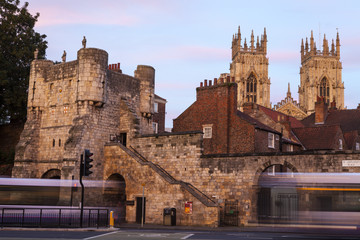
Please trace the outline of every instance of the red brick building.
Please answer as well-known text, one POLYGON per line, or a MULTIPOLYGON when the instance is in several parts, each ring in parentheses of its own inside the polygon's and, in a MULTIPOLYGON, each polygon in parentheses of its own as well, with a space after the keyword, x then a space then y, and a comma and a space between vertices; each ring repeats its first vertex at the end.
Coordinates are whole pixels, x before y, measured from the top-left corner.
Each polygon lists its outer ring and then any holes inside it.
POLYGON ((301 143, 292 130, 294 128, 300 128, 305 126, 298 120, 294 117, 285 114, 257 104, 253 103, 245 103, 243 106, 243 112, 256 119, 266 125, 274 129, 282 134, 282 152, 293 152, 302 151, 303 147, 301 143))
POLYGON ((159 96, 155 94, 154 105, 153 126, 155 134, 156 133, 161 133, 165 132, 165 124, 166 106, 166 99, 162 98, 159 96))
POLYGON ((281 133, 265 125, 248 115, 237 110, 237 84, 228 77, 225 81, 221 77, 218 82, 216 78, 213 85, 211 79, 208 84, 207 80, 196 89, 197 93, 197 98, 195 102, 178 117, 174 119, 173 128, 173 132, 203 131, 203 144, 204 154, 222 154, 245 153, 276 152, 281 151, 281 133))
POLYGON ((337 110, 335 102, 332 102, 329 110, 328 105, 323 98, 318 98, 315 104, 315 112, 304 119, 302 121, 305 127, 301 129, 293 129, 296 135, 303 144, 306 150, 316 149, 317 150, 323 149, 340 151, 347 150, 360 151, 360 108, 354 109, 347 109, 337 110))

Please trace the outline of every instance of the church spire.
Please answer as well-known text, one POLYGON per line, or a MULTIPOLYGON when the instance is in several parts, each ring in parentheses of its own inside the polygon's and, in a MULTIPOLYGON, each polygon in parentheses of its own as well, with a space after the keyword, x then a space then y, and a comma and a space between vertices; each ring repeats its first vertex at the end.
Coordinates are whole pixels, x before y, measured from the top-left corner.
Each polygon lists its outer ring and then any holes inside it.
POLYGON ((288 85, 288 89, 287 94, 287 98, 291 98, 290 84, 289 82, 288 85))
POLYGON ((254 36, 253 31, 252 29, 251 38, 251 52, 255 51, 254 50, 254 36))
POLYGON ((335 50, 334 41, 332 38, 331 51, 331 55, 334 56, 335 54, 335 50))
POLYGON ((304 53, 304 42, 302 38, 301 40, 301 55, 305 54, 304 53))
POLYGON ((328 39, 327 41, 326 36, 324 33, 323 46, 323 55, 325 56, 329 55, 329 54, 328 39))
POLYGON ((314 51, 314 46, 316 48, 314 44, 313 31, 311 30, 310 45, 310 52, 314 53, 317 51, 314 51))
POLYGON ((340 59, 340 43, 339 34, 337 31, 336 46, 336 53, 337 59, 340 59))
POLYGON ((264 45, 263 46, 264 52, 266 55, 267 51, 267 40, 266 27, 264 27, 264 32, 263 39, 264 45))

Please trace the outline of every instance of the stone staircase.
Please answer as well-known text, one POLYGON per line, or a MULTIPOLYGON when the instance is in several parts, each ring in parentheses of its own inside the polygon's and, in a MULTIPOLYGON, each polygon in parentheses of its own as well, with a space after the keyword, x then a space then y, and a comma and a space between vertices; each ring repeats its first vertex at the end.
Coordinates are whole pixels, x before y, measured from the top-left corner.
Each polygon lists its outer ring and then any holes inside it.
POLYGON ((218 204, 194 186, 192 184, 182 181, 177 180, 173 177, 164 169, 159 165, 152 162, 148 160, 132 147, 127 148, 121 144, 119 144, 120 148, 139 163, 142 165, 146 165, 150 167, 164 179, 169 183, 172 184, 176 184, 180 185, 202 203, 206 206, 209 207, 214 207, 218 206, 218 204))

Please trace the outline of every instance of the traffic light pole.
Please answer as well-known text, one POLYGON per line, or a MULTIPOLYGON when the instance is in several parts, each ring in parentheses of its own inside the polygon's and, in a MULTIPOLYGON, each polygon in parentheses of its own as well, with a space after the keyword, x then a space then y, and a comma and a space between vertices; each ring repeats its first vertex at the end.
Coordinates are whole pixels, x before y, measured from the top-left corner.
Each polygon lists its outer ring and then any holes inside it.
POLYGON ((81 154, 80 172, 80 176, 81 192, 81 201, 80 218, 80 225, 81 229, 83 225, 83 214, 84 198, 84 186, 82 180, 84 169, 83 158, 83 154, 81 154))

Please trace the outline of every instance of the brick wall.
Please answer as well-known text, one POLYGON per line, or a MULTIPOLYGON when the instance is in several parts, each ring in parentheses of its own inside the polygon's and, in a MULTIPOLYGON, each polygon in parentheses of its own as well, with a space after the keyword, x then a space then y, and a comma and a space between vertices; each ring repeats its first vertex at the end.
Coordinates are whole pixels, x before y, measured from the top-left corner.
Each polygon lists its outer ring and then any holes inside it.
POLYGON ((254 152, 254 126, 238 116, 236 107, 237 103, 236 92, 237 94, 237 84, 230 82, 223 83, 220 79, 219 84, 207 86, 207 81, 203 87, 197 88, 197 100, 177 118, 174 121, 173 128, 173 132, 192 131, 203 131, 203 126, 210 126, 212 129, 212 134, 211 138, 204 137, 203 144, 204 150, 204 154, 235 153, 248 152, 254 152))
POLYGON ((156 113, 154 110, 153 121, 154 123, 155 121, 158 125, 158 133, 162 133, 165 132, 165 124, 166 106, 166 100, 164 99, 158 99, 156 95, 155 98, 154 103, 157 103, 158 107, 158 111, 156 113))

